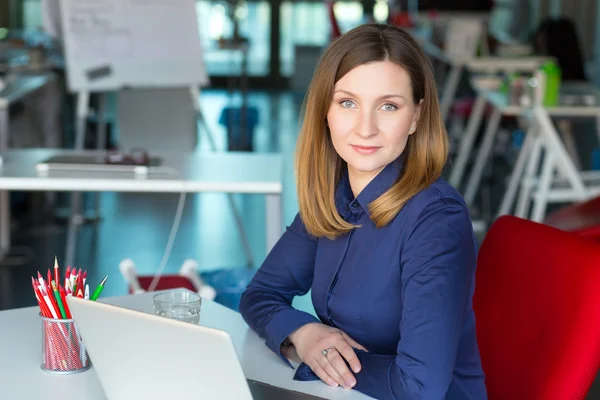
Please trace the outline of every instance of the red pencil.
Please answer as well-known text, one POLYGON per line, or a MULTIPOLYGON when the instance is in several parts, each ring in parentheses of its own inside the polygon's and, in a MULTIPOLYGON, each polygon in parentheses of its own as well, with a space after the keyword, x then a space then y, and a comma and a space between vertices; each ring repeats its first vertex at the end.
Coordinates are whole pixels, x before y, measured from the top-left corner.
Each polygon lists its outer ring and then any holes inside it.
POLYGON ((65 277, 65 287, 66 289, 69 285, 68 286, 67 282, 70 281, 70 273, 71 267, 69 264, 66 270, 65 277))
POLYGON ((60 284, 59 275, 59 268, 57 260, 57 258, 55 255, 54 271, 55 277, 55 281, 57 285, 60 284))
POLYGON ((51 318, 52 316, 37 286, 34 278, 32 276, 32 285, 36 299, 37 299, 40 309, 41 313, 44 317, 48 317, 51 318))
POLYGON ((41 275, 39 271, 38 272, 38 284, 42 286, 44 286, 44 280, 41 275))
POLYGON ((58 319, 61 319, 61 314, 55 297, 51 287, 47 285, 44 289, 48 296, 55 311, 57 316, 58 316, 58 319))
POLYGON ((48 296, 49 304, 46 301, 45 303, 47 306, 49 312, 50 310, 50 317, 55 318, 55 314, 57 316, 60 314, 56 313, 56 309, 55 309, 51 299, 51 296, 49 296, 45 287, 42 287, 39 291, 41 295, 41 297, 45 302, 45 297, 48 296))
POLYGON ((77 273, 76 278, 77 289, 78 288, 82 287, 82 271, 81 267, 77 273))
POLYGON ((52 275, 50 269, 48 269, 47 275, 47 279, 46 284, 49 288, 50 287, 52 280, 52 275))

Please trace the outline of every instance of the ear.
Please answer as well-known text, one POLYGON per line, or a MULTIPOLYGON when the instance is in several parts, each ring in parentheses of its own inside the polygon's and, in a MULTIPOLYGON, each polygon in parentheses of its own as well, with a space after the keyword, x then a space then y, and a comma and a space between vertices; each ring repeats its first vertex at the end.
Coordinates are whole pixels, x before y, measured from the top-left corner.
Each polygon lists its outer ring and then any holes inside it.
POLYGON ((418 123, 420 118, 422 107, 423 101, 424 103, 424 99, 421 99, 415 109, 415 112, 414 121, 418 123))
POLYGON ((421 99, 419 103, 415 108, 415 112, 413 118, 410 129, 409 130, 409 135, 411 135, 416 131, 417 127, 420 117, 422 107, 423 99, 421 99))

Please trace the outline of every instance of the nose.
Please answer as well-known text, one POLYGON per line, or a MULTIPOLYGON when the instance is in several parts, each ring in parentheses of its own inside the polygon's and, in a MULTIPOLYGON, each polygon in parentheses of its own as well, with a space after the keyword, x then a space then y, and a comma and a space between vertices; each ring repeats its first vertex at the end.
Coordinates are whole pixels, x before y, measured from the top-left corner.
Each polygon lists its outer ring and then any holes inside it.
POLYGON ((378 132, 376 121, 376 116, 374 111, 365 110, 361 112, 356 128, 357 135, 363 138, 368 138, 377 134, 378 132))

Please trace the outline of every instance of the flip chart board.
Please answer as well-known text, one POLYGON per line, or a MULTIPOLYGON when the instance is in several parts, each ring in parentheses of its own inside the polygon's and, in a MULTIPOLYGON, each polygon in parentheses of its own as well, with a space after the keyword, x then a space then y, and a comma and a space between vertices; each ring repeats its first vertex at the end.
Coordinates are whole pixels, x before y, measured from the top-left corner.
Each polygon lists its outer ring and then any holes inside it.
POLYGON ((110 91, 124 88, 165 87, 173 88, 194 85, 205 86, 208 81, 198 29, 195 0, 60 0, 68 84, 70 91, 110 91))

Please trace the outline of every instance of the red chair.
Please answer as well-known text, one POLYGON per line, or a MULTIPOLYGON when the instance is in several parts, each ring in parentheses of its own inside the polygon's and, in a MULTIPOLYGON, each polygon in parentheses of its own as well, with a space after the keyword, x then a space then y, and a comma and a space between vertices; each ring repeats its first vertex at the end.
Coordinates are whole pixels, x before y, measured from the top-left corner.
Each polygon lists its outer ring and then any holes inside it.
MULTIPOLYGON (((173 274, 165 274, 161 275, 153 291, 157 291, 184 288, 199 293, 202 297, 210 300, 214 300, 216 296, 216 292, 214 288, 204 283, 198 273, 198 264, 193 260, 189 259, 184 262, 177 275, 173 274)), ((148 292, 156 275, 138 275, 135 264, 132 259, 123 259, 119 265, 120 272, 128 285, 128 290, 130 294, 148 292)))
POLYGON ((583 400, 597 374, 600 363, 600 244, 575 234, 511 216, 503 216, 492 225, 480 249, 474 299, 478 342, 490 400, 583 400))
POLYGON ((576 233, 596 240, 600 240, 600 196, 587 201, 567 206, 549 214, 544 221, 545 224, 564 230, 576 233))

